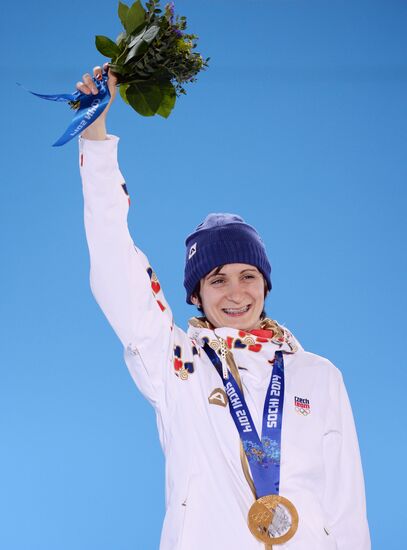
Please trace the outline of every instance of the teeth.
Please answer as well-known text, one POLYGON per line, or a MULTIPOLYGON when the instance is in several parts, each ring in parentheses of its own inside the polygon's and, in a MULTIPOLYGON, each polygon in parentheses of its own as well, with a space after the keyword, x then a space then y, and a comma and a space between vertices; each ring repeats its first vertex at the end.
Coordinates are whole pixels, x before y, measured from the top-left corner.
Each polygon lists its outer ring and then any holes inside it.
POLYGON ((227 308, 223 309, 224 312, 232 314, 236 314, 243 313, 247 311, 248 311, 249 307, 250 306, 246 306, 238 309, 227 308))

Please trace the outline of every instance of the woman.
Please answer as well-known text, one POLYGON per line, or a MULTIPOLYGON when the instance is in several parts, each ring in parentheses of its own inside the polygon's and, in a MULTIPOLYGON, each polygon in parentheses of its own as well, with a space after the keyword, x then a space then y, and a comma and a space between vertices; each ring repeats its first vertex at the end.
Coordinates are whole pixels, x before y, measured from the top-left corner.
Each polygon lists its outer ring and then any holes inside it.
MULTIPOLYGON (((185 278, 187 301, 200 309, 204 317, 191 319, 187 334, 175 325, 157 278, 143 253, 133 243, 127 228, 128 197, 124 179, 118 167, 116 153, 118 138, 106 134, 106 112, 83 133, 80 142, 80 162, 85 202, 85 223, 91 261, 91 284, 94 295, 125 348, 125 361, 138 388, 154 406, 157 414, 160 440, 166 457, 166 511, 160 550, 215 550, 228 549, 257 550, 270 547, 294 550, 368 550, 370 546, 365 509, 364 487, 357 440, 351 410, 341 375, 329 361, 304 350, 288 330, 264 316, 264 298, 271 287, 270 266, 263 243, 255 230, 238 216, 227 214, 210 214, 187 239, 185 278)), ((84 93, 97 93, 95 82, 88 73, 76 87, 84 93)), ((110 107, 116 92, 114 76, 109 73, 110 107)), ((103 69, 95 67, 94 78, 101 79, 103 69)))

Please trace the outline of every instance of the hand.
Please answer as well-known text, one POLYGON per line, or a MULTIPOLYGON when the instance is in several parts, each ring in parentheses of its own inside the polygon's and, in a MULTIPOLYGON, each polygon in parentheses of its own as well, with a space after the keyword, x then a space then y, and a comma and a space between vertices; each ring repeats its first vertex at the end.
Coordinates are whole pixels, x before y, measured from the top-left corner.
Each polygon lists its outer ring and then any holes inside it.
MULTIPOLYGON (((117 88, 117 77, 110 71, 108 63, 104 63, 103 69, 99 66, 94 67, 93 72, 94 77, 99 80, 102 78, 102 73, 108 72, 108 79, 107 83, 111 96, 111 98, 106 108, 103 112, 82 134, 85 139, 96 140, 102 140, 106 139, 106 121, 107 113, 116 96, 117 88)), ((83 76, 83 81, 77 82, 76 89, 88 95, 93 94, 95 95, 99 92, 89 73, 85 73, 83 76)))

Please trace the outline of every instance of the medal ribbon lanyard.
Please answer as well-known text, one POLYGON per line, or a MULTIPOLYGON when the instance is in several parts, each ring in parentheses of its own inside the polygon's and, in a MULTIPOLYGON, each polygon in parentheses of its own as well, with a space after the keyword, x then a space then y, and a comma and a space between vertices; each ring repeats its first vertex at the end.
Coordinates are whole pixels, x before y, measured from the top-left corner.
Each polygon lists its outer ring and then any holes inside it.
POLYGON ((203 348, 222 379, 229 402, 229 410, 242 442, 243 448, 247 458, 256 491, 257 498, 272 494, 279 494, 281 445, 281 436, 284 398, 284 363, 282 351, 276 351, 273 369, 264 404, 261 439, 258 434, 242 391, 230 370, 228 380, 222 376, 222 362, 215 351, 206 342, 203 348))

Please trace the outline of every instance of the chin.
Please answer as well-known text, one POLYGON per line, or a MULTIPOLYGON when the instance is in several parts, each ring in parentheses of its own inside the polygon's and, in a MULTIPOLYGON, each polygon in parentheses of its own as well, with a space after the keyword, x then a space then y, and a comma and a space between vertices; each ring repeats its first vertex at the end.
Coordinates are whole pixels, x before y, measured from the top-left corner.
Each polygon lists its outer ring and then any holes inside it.
POLYGON ((260 313, 258 318, 247 319, 243 318, 235 318, 227 316, 222 326, 238 329, 238 330, 249 331, 255 328, 259 325, 260 321, 260 313))

